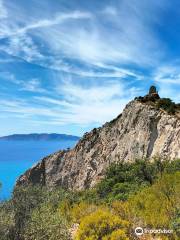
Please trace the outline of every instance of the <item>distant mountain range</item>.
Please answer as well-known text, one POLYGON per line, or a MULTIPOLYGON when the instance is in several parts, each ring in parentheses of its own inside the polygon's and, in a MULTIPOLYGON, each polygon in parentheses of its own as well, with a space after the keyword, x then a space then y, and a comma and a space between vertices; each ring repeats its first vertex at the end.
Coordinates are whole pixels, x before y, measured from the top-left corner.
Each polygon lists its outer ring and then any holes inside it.
POLYGON ((36 133, 31 133, 33 134, 15 134, 7 136, 0 137, 0 140, 3 140, 18 141, 16 140, 21 141, 38 141, 42 140, 49 141, 65 141, 67 140, 72 141, 76 141, 80 139, 80 137, 71 135, 61 134, 54 133, 48 134, 44 133, 40 134, 36 133))

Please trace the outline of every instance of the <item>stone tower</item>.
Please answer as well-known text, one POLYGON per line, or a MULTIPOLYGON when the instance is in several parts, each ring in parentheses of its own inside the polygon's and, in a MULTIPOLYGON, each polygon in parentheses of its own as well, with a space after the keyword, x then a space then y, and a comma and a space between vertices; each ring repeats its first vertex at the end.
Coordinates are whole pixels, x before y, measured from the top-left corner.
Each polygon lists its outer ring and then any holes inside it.
POLYGON ((158 94, 157 90, 155 86, 151 86, 149 90, 149 95, 156 94, 158 94))

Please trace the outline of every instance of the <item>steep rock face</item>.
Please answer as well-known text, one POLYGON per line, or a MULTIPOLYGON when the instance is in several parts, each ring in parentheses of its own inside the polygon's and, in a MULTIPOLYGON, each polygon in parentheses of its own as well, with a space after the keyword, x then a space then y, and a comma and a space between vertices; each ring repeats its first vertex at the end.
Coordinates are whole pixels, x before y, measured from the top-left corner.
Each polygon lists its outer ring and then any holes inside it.
POLYGON ((141 158, 146 157, 151 158, 154 156, 159 155, 173 159, 176 158, 180 158, 180 119, 176 116, 168 115, 164 110, 158 110, 153 106, 134 100, 128 104, 121 115, 120 115, 114 120, 106 124, 100 128, 94 129, 90 132, 85 134, 82 138, 72 150, 58 152, 45 158, 39 163, 28 171, 17 180, 17 185, 32 183, 34 184, 39 183, 52 187, 57 185, 74 190, 80 190, 92 187, 103 177, 106 170, 109 165, 114 162, 125 161, 132 161, 137 158, 141 158))

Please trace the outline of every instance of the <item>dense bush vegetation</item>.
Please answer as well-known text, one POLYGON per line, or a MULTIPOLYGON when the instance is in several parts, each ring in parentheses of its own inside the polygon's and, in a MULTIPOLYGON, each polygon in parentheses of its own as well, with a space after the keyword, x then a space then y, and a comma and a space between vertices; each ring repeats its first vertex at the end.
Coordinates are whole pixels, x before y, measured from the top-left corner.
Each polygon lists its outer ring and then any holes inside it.
POLYGON ((14 230, 14 218, 13 207, 11 201, 6 201, 8 202, 2 202, 0 205, 0 240, 8 240, 12 239, 13 240, 14 230))
POLYGON ((134 207, 131 208, 133 216, 143 220, 144 223, 153 227, 161 227, 172 228, 172 222, 176 219, 176 215, 179 209, 180 185, 180 172, 177 172, 173 174, 164 174, 161 178, 157 180, 157 182, 150 187, 145 188, 139 192, 129 200, 129 204, 134 207))
POLYGON ((126 163, 113 164, 107 171, 105 179, 100 182, 97 186, 97 193, 99 197, 108 200, 106 201, 123 200, 127 200, 129 196, 135 193, 145 186, 149 186, 153 184, 158 177, 162 175, 163 172, 176 172, 180 167, 180 160, 175 161, 170 163, 167 159, 163 161, 158 158, 151 162, 146 159, 142 160, 137 160, 133 163, 126 162, 126 163))
POLYGON ((175 114, 177 107, 176 105, 171 99, 167 98, 162 98, 160 99, 156 102, 156 104, 157 108, 161 108, 165 110, 166 111, 171 114, 175 114))
POLYGON ((53 208, 53 206, 45 204, 44 203, 41 207, 37 208, 32 212, 31 217, 26 225, 24 233, 24 239, 27 240, 34 240, 38 239, 49 240, 49 239, 56 240, 60 240, 58 239, 65 240, 70 239, 70 238, 67 227, 68 225, 66 222, 65 218, 61 215, 57 208, 53 208))
POLYGON ((127 221, 123 220, 118 216, 105 209, 100 209, 83 218, 80 224, 79 229, 77 233, 76 240, 82 240, 87 239, 96 240, 103 239, 101 240, 115 239, 119 237, 118 239, 128 239, 126 233, 130 224, 127 221))
POLYGON ((151 88, 149 94, 143 97, 136 97, 135 100, 137 100, 143 103, 149 104, 157 108, 158 109, 162 109, 166 111, 167 113, 172 114, 174 115, 175 113, 180 112, 180 105, 179 103, 177 104, 174 102, 169 98, 160 98, 158 94, 158 93, 153 92, 155 91, 154 86, 152 86, 152 90, 151 88))
POLYGON ((56 189, 49 191, 44 187, 37 186, 19 187, 15 189, 12 199, 6 202, 0 203, 0 240, 33 240, 37 239, 54 240, 58 239, 69 240, 72 234, 76 240, 118 240, 135 239, 134 228, 137 226, 152 228, 162 228, 173 229, 173 234, 160 239, 179 239, 180 219, 180 159, 172 162, 166 160, 162 161, 158 158, 153 161, 143 160, 137 160, 133 163, 121 163, 111 165, 106 174, 105 178, 93 189, 80 192, 68 192, 61 189, 56 189), (78 225, 77 229, 71 229, 74 224, 78 225))

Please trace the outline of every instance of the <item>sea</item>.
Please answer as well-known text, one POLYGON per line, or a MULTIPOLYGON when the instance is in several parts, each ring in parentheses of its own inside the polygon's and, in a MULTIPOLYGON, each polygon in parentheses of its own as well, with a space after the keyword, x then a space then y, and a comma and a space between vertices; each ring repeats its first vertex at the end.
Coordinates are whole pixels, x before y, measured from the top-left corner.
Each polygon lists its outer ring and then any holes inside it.
POLYGON ((36 141, 6 141, 2 140, 4 141, 0 141, 0 183, 3 185, 0 189, 0 201, 6 200, 10 198, 16 181, 19 176, 39 161, 44 157, 59 150, 71 148, 76 144, 76 141, 40 141, 42 140, 36 141))

